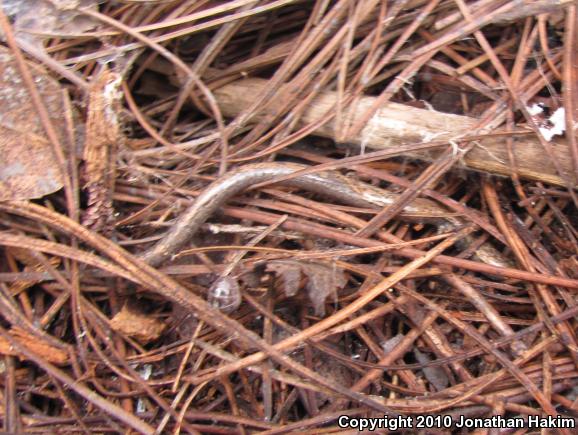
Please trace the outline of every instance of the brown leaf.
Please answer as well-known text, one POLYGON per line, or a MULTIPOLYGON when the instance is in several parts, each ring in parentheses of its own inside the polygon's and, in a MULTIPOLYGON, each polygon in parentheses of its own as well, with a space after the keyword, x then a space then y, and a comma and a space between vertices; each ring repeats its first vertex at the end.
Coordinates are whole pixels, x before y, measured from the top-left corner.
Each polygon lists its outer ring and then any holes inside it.
POLYGON ((134 307, 129 307, 125 304, 121 310, 111 319, 110 324, 111 328, 127 336, 132 337, 142 343, 147 343, 157 339, 165 329, 166 325, 157 319, 140 312, 134 307))
MULTIPOLYGON (((63 185, 62 175, 37 113, 32 103, 28 90, 23 81, 12 54, 8 49, 0 46, 0 156, 0 200, 13 200, 37 198, 58 191, 63 185)), ((64 98, 64 93, 59 83, 50 77, 42 67, 29 62, 28 66, 33 76, 35 84, 43 100, 56 131, 62 134, 61 143, 66 144, 63 133, 66 129, 64 98)))

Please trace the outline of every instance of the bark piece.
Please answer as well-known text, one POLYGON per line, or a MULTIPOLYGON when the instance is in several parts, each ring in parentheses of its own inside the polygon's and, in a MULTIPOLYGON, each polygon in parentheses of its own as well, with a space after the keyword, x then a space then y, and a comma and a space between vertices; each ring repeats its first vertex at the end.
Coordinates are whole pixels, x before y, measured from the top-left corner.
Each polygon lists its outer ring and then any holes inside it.
MULTIPOLYGON (((465 116, 442 113, 390 102, 383 105, 367 124, 358 137, 348 138, 347 143, 374 149, 394 148, 398 145, 416 143, 439 139, 457 139, 462 135, 470 133, 478 120, 465 116)), ((561 186, 566 185, 547 156, 537 137, 531 135, 514 138, 514 151, 520 176, 527 179, 542 181, 561 186)), ((484 139, 461 160, 467 168, 510 177, 512 171, 510 167, 505 137, 494 137, 484 139)), ((261 79, 244 79, 224 86, 214 91, 220 108, 225 116, 233 117, 249 107, 255 100, 268 81, 261 79)), ((299 126, 314 123, 335 107, 338 97, 336 92, 323 92, 311 102, 301 117, 299 126)), ((566 175, 570 176, 572 172, 571 154, 565 140, 557 139, 551 146, 566 175)), ((351 126, 373 105, 375 97, 366 96, 356 101, 353 107, 348 108, 349 118, 344 121, 351 126)), ((336 138, 338 129, 334 119, 315 129, 314 134, 332 139, 336 138)), ((408 157, 427 160, 435 159, 437 152, 427 152, 407 153, 408 157)), ((275 109, 273 100, 271 105, 267 105, 251 122, 256 122, 275 109)))

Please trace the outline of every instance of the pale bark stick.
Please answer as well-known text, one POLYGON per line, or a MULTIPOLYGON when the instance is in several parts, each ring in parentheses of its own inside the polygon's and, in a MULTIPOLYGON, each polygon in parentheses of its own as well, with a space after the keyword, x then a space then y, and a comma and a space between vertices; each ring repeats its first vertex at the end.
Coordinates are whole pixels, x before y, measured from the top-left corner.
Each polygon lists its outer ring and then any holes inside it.
MULTIPOLYGON (((478 120, 470 117, 443 113, 390 102, 384 105, 367 124, 358 137, 348 138, 348 143, 373 149, 383 149, 403 144, 419 143, 432 140, 449 139, 459 140, 460 137, 471 133, 478 120)), ((526 179, 540 181, 562 186, 567 185, 558 173, 534 134, 514 137, 514 150, 519 176, 526 179)), ((466 168, 509 177, 512 173, 507 152, 505 137, 489 137, 480 141, 461 161, 466 168)), ((250 106, 267 82, 262 79, 245 79, 224 86, 214 91, 219 106, 225 116, 233 117, 250 106)), ((334 107, 338 96, 333 92, 324 92, 314 99, 303 114, 300 125, 305 125, 318 120, 334 107)), ((571 179, 572 165, 570 150, 565 140, 556 137, 552 147, 554 154, 558 159, 567 179, 571 179)), ((371 106, 375 97, 361 97, 352 108, 348 108, 350 118, 345 120, 352 126, 371 106)), ((337 129, 334 119, 315 130, 314 134, 335 140, 337 129)), ((411 152, 408 157, 431 161, 437 152, 411 152)), ((267 114, 266 108, 253 121, 260 119, 267 114)))

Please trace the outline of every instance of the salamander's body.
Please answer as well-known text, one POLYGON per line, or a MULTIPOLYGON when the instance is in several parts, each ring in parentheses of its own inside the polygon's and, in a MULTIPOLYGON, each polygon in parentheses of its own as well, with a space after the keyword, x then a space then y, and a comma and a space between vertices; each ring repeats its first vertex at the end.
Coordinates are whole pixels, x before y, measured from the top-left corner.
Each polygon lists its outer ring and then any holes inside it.
MULTIPOLYGON (((232 197, 256 184, 269 181, 308 168, 307 166, 291 163, 259 163, 244 166, 229 173, 212 183, 183 214, 159 242, 142 255, 142 259, 152 265, 162 264, 184 246, 200 228, 202 224, 232 197)), ((361 207, 386 207, 391 205, 398 199, 398 195, 334 172, 325 171, 316 173, 300 175, 280 182, 280 184, 296 187, 329 197, 349 205, 361 207)), ((405 207, 399 215, 400 219, 412 222, 432 224, 447 230, 463 224, 461 220, 433 201, 423 198, 416 198, 405 207)), ((479 260, 485 263, 501 267, 508 267, 509 263, 494 247, 487 243, 477 250, 476 255, 479 260)))

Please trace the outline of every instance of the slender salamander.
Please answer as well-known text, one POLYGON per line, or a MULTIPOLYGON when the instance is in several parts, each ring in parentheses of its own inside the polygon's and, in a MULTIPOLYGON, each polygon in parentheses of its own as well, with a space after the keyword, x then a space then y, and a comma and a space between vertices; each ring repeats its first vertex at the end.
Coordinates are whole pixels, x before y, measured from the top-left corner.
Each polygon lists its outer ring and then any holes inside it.
MULTIPOLYGON (((206 221, 232 197, 242 192, 253 185, 271 180, 277 177, 288 175, 307 168, 304 164, 285 163, 260 163, 246 165, 234 170, 215 181, 202 192, 191 206, 180 216, 178 220, 157 243, 141 255, 141 259, 156 267, 169 259, 188 242, 206 221)), ((326 171, 302 175, 280 182, 279 184, 301 188, 339 201, 349 205, 360 207, 386 207, 397 201, 398 195, 360 181, 342 175, 336 172, 326 171)), ((405 207, 398 217, 404 221, 428 224, 433 224, 446 232, 463 224, 463 220, 454 216, 446 209, 434 201, 424 198, 416 198, 405 207)), ((487 264, 500 267, 511 267, 511 263, 487 241, 474 254, 476 259, 487 264)))

